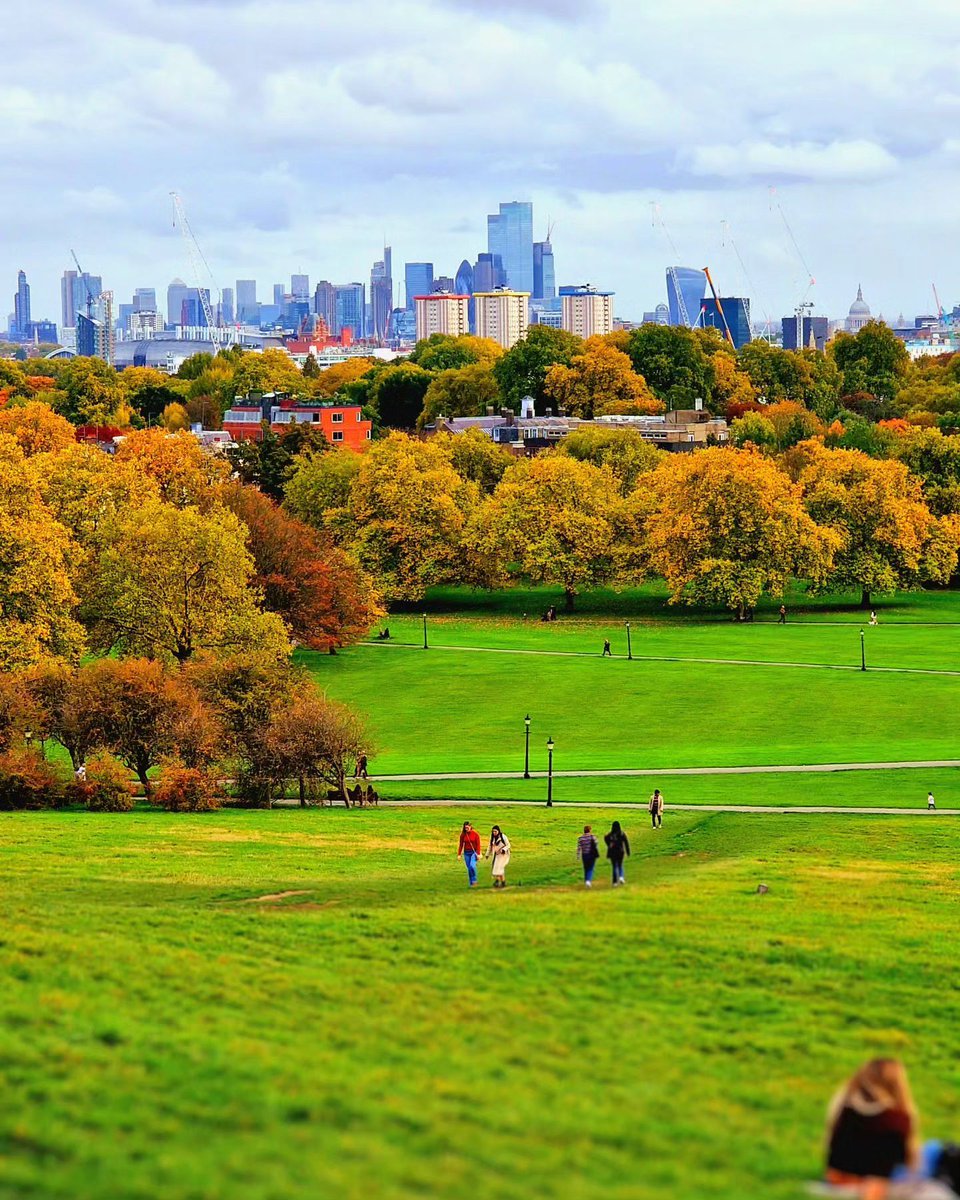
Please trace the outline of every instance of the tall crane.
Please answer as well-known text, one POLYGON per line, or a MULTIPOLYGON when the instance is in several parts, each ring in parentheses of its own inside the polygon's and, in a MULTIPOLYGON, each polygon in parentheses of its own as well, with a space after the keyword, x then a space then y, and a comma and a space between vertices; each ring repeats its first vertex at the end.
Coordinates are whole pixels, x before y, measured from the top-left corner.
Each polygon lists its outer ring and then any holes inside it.
POLYGON ((89 277, 83 270, 73 249, 71 249, 71 255, 76 266, 80 277, 84 284, 86 292, 86 315, 88 319, 92 319, 92 313, 95 302, 89 283, 89 277))
MULTIPOLYGON (((212 272, 201 250, 187 218, 180 196, 175 192, 171 192, 174 214, 174 226, 179 228, 183 237, 191 267, 194 283, 203 310, 215 356, 223 349, 222 335, 214 319, 209 297, 210 293, 209 287, 205 287, 201 264, 206 270, 206 277, 213 283, 212 272)), ((217 289, 218 309, 220 304, 220 293, 217 289)))
POLYGON ((671 263, 668 267, 668 273, 672 281, 677 299, 678 308, 682 323, 688 328, 692 327, 681 288, 676 266, 678 255, 675 245, 663 218, 659 203, 651 202, 652 224, 660 227, 667 241, 672 253, 671 263))
POLYGON ((714 284, 708 267, 702 268, 718 311, 723 323, 726 338, 730 345, 735 348, 735 343, 724 312, 721 301, 714 284))
POLYGON ((931 284, 935 300, 938 318, 938 319, 942 321, 944 316, 944 310, 940 301, 935 282, 931 284))

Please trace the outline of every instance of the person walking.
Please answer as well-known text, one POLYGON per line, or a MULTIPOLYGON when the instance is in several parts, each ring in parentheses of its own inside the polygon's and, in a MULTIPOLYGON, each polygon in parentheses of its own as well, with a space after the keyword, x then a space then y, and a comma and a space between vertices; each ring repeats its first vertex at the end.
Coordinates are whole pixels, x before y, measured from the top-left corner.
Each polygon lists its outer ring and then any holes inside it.
POLYGON ((934 811, 936 808, 935 798, 932 791, 928 791, 927 802, 927 811, 934 811))
POLYGON ((509 840, 498 825, 494 825, 491 832, 489 845, 484 857, 492 857, 491 871, 494 888, 502 888, 506 887, 505 878, 505 870, 510 861, 511 845, 509 840))
POLYGON ((602 657, 612 656, 611 644, 609 639, 605 639, 603 645, 602 657))
POLYGON ((593 833, 590 825, 584 825, 582 834, 577 840, 577 858, 582 862, 584 875, 584 883, 586 888, 591 888, 594 869, 599 856, 599 848, 597 840, 593 833))
POLYGON ((786 624, 787 611, 785 605, 781 604, 779 608, 778 624, 786 624))
POLYGON ((368 759, 366 753, 361 753, 358 757, 356 767, 356 777, 366 779, 368 778, 368 759))
POLYGON ((476 886, 478 857, 482 848, 480 834, 474 829, 469 821, 464 821, 458 845, 458 859, 462 859, 466 867, 470 887, 476 886))
POLYGON ((662 815, 664 804, 664 799, 659 788, 655 788, 649 802, 648 808, 651 815, 653 829, 659 828, 662 824, 662 815))
POLYGON ((623 864, 625 856, 630 856, 630 848, 629 841, 619 822, 614 820, 610 832, 605 835, 604 839, 607 849, 607 857, 611 863, 612 877, 612 886, 623 885, 625 881, 623 864))

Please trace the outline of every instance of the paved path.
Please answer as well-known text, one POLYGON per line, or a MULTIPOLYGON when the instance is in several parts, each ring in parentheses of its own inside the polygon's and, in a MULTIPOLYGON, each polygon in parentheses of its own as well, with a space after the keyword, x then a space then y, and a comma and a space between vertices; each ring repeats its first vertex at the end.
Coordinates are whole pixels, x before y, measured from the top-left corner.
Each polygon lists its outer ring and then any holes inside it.
MULTIPOLYGON (((694 804, 670 804, 665 806, 664 812, 699 812, 773 815, 794 815, 823 814, 828 815, 909 816, 929 818, 940 816, 960 816, 960 809, 938 809, 931 813, 924 808, 859 807, 847 806, 793 806, 781 807, 769 806, 694 804)), ((542 808, 546 806, 542 801, 496 800, 383 800, 380 807, 388 808, 455 807, 459 809, 482 807, 517 807, 542 808)), ((601 808, 611 810, 647 810, 647 803, 623 802, 596 803, 568 801, 556 801, 552 806, 556 808, 594 810, 601 808)))
MULTIPOLYGON (((713 665, 745 665, 786 669, 862 672, 861 664, 831 664, 773 660, 759 660, 667 655, 647 655, 633 653, 632 660, 655 662, 686 663, 713 665)), ((600 659, 601 655, 595 651, 549 650, 502 647, 488 647, 453 645, 431 645, 428 649, 444 652, 498 654, 555 657, 574 657, 600 659)), ((960 676, 960 669, 917 668, 867 665, 867 672, 925 675, 955 677, 960 676)), ((363 645, 402 650, 423 651, 423 646, 410 643, 366 641, 363 645)), ((609 657, 628 661, 627 655, 617 654, 609 657)))
MULTIPOLYGON (((960 759, 804 764, 800 765, 761 765, 694 767, 625 768, 568 770, 555 770, 552 774, 557 778, 589 778, 653 776, 701 776, 794 773, 825 773, 851 771, 872 771, 960 767, 960 759)), ((380 782, 422 782, 460 780, 496 780, 525 778, 522 771, 493 771, 486 772, 411 773, 407 774, 376 774, 376 780, 380 782)), ((546 771, 531 771, 530 778, 547 779, 546 771)))

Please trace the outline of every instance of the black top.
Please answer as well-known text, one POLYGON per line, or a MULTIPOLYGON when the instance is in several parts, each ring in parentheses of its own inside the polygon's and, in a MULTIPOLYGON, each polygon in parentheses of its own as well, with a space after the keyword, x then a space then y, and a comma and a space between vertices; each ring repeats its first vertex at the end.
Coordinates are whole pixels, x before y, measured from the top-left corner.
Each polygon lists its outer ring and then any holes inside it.
POLYGON ((618 834, 611 831, 604 836, 604 840, 607 847, 607 857, 611 859, 620 860, 626 855, 630 856, 630 848, 628 839, 626 834, 622 831, 618 834))
POLYGON ((887 1110, 871 1115, 865 1115, 846 1105, 841 1111, 833 1129, 828 1150, 827 1167, 853 1176, 887 1178, 891 1176, 895 1168, 904 1164, 907 1156, 907 1142, 910 1132, 910 1118, 907 1113, 897 1110, 887 1110))

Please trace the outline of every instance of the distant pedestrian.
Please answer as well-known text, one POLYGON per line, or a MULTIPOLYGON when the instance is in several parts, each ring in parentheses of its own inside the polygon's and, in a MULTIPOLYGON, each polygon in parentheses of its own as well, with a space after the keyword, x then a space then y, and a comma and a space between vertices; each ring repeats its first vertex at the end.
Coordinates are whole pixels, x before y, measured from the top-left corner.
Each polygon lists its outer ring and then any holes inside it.
POLYGON ((605 639, 603 645, 602 657, 612 656, 611 644, 609 639, 605 639))
POLYGON ((81 763, 75 771, 74 773, 76 782, 81 783, 86 783, 87 771, 85 763, 81 763))
POLYGON ((582 863, 583 867, 585 887, 590 888, 596 863, 599 857, 599 846, 596 838, 593 834, 590 825, 584 825, 582 834, 577 840, 577 857, 582 863))
POLYGON ((610 832, 605 835, 604 839, 607 849, 607 857, 611 864, 613 886, 625 884, 624 869, 624 857, 630 855, 630 847, 628 838, 618 821, 613 821, 610 832))
POLYGON ((929 812, 936 809, 935 797, 931 790, 930 792, 929 790, 927 798, 927 808, 929 812))
POLYGON ((469 821, 464 821, 458 845, 458 858, 462 858, 467 870, 470 888, 476 886, 477 880, 477 868, 478 858, 482 848, 480 834, 474 829, 469 821))
POLYGON ((659 788, 655 788, 649 802, 648 806, 652 821, 652 828, 659 828, 662 824, 662 815, 664 804, 664 799, 659 788))
POLYGON ((869 625, 874 626, 878 626, 878 619, 875 611, 872 610, 870 616, 869 625))
POLYGON ((782 603, 779 609, 778 624, 786 624, 787 611, 784 605, 782 603))
POLYGON ((360 754, 358 757, 356 767, 356 777, 366 779, 368 778, 368 760, 366 754, 360 754))
POLYGON ((511 844, 498 825, 494 825, 491 831, 490 842, 484 857, 492 857, 491 873, 493 878, 493 887, 498 888, 505 888, 505 870, 510 861, 511 851, 511 844))

